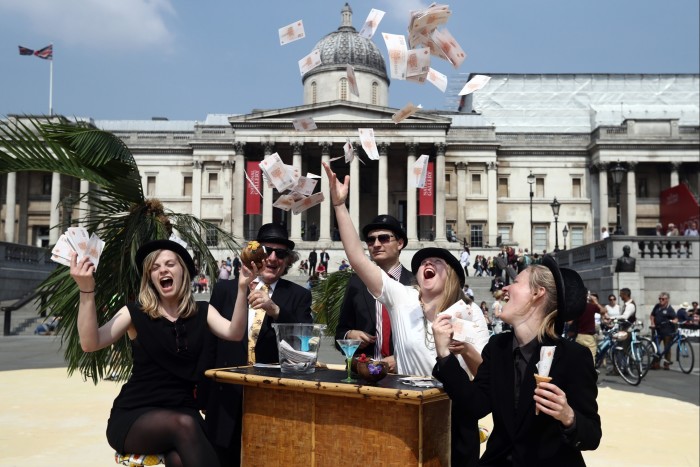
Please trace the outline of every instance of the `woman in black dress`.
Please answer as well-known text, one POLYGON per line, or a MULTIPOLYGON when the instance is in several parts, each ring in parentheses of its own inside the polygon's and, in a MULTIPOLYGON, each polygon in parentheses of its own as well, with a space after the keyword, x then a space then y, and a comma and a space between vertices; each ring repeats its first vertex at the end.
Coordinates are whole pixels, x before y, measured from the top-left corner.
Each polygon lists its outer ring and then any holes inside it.
POLYGON ((118 452, 144 454, 164 453, 167 466, 180 466, 219 465, 216 455, 204 433, 203 422, 195 403, 195 385, 202 375, 204 358, 202 352, 208 331, 221 338, 229 340, 241 340, 245 330, 246 316, 234 314, 230 322, 205 302, 194 302, 190 282, 195 273, 195 264, 187 250, 178 243, 168 240, 157 240, 145 244, 137 251, 136 262, 141 266, 142 274, 138 302, 122 307, 109 322, 99 328, 94 297, 95 287, 93 264, 86 258, 78 262, 74 254, 71 263, 71 275, 80 289, 80 301, 77 325, 82 349, 88 353, 111 345, 127 333, 132 344, 133 362, 132 374, 114 402, 107 428, 108 443, 118 452))

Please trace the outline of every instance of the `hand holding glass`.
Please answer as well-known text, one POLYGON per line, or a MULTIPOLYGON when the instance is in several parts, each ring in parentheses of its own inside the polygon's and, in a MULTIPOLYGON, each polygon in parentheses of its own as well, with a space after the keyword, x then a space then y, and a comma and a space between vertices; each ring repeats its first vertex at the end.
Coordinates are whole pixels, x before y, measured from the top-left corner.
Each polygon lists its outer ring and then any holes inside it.
POLYGON ((348 374, 346 379, 341 380, 341 382, 352 383, 357 382, 357 380, 352 378, 351 373, 352 359, 355 352, 361 343, 361 339, 338 339, 337 342, 341 349, 344 353, 346 357, 347 365, 347 372, 348 374))

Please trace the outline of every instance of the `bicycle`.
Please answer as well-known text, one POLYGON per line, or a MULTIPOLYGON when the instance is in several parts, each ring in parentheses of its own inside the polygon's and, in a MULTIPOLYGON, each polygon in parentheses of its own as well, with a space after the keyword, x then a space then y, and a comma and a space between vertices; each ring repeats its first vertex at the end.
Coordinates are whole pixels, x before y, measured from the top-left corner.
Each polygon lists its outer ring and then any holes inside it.
POLYGON ((655 353, 655 347, 652 340, 646 337, 639 335, 644 327, 642 323, 635 322, 629 331, 631 340, 630 342, 630 346, 635 357, 638 358, 641 364, 641 378, 643 379, 646 375, 651 367, 652 360, 655 353))
POLYGON ((642 365, 640 356, 642 346, 627 346, 621 345, 625 340, 629 338, 629 333, 620 329, 622 322, 618 321, 609 329, 603 332, 603 339, 598 343, 595 364, 596 369, 600 368, 604 360, 608 357, 612 362, 615 370, 623 379, 626 383, 635 386, 640 384, 642 377, 642 365))
POLYGON ((652 332, 652 342, 654 346, 654 351, 652 357, 652 364, 656 364, 662 362, 669 364, 673 363, 665 360, 664 356, 669 346, 672 352, 674 345, 676 349, 676 360, 682 372, 689 375, 692 371, 694 366, 694 351, 688 339, 681 333, 678 325, 674 324, 675 331, 669 344, 662 351, 658 350, 660 347, 661 340, 657 332, 652 332))

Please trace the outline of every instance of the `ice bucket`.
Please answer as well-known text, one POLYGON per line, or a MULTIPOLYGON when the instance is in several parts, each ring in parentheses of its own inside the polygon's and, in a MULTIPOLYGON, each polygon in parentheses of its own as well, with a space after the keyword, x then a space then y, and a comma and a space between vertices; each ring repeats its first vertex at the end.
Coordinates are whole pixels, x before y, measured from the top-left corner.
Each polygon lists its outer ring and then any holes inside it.
POLYGON ((318 352, 321 342, 321 336, 326 325, 318 324, 288 323, 273 323, 272 325, 276 332, 280 367, 282 373, 307 374, 315 372, 315 367, 317 360, 318 352))

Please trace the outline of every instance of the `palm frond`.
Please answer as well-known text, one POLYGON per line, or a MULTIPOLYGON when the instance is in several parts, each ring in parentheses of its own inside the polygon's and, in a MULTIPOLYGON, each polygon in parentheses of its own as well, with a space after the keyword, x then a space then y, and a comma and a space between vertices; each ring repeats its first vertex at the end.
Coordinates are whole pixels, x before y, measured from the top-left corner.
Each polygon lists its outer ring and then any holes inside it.
POLYGON ((312 310, 315 314, 314 321, 318 323, 326 324, 326 335, 334 335, 339 321, 340 311, 349 279, 353 273, 350 269, 343 271, 337 271, 330 274, 311 289, 312 293, 312 310))

